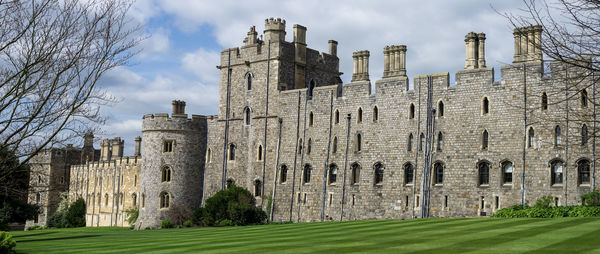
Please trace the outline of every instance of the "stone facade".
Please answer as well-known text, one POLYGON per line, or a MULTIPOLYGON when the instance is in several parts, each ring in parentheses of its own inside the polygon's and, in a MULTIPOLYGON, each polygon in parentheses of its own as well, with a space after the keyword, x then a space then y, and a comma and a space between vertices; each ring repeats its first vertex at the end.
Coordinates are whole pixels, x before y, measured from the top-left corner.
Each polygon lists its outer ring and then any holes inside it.
MULTIPOLYGON (((401 218, 420 217, 422 206, 428 203, 430 215, 436 217, 461 217, 488 216, 499 209, 521 203, 521 194, 530 205, 543 195, 555 197, 555 205, 573 205, 579 203, 580 195, 593 189, 596 181, 593 164, 594 160, 591 115, 591 81, 578 69, 567 70, 561 64, 544 62, 538 46, 541 39, 540 27, 515 28, 515 62, 500 68, 500 80, 494 80, 495 69, 485 66, 485 34, 470 32, 465 37, 466 50, 465 69, 455 73, 455 84, 450 84, 449 72, 415 76, 411 86, 406 75, 406 54, 410 52, 406 45, 391 45, 384 48, 384 71, 382 79, 375 81, 376 93, 372 93, 368 70, 370 53, 364 50, 353 53, 354 69, 351 83, 341 84, 336 41, 330 40, 327 54, 306 47, 306 27, 294 25, 293 42, 285 42, 285 20, 268 18, 265 22, 264 40, 258 37, 255 27, 251 27, 242 47, 222 50, 220 65, 219 113, 215 116, 186 115, 184 102, 173 101, 173 114, 146 114, 143 119, 143 156, 110 162, 101 156, 100 162, 71 166, 71 183, 70 196, 83 196, 94 203, 93 193, 107 194, 123 192, 125 196, 137 194, 140 211, 137 228, 157 227, 170 210, 178 206, 193 208, 201 206, 204 200, 232 182, 255 193, 259 205, 266 209, 268 197, 273 197, 273 221, 305 221, 401 218), (121 186, 100 184, 92 191, 97 174, 88 172, 103 172, 125 178, 121 186), (130 178, 139 176, 140 184, 132 186, 130 178), (527 111, 527 127, 523 122, 527 111), (427 168, 432 175, 423 175, 427 168), (430 147, 430 157, 424 155, 430 147), (571 88, 565 93, 565 84, 571 88)), ((96 225, 115 225, 107 221, 109 209, 100 211, 88 208, 89 218, 96 216, 96 225)), ((112 205, 110 212, 111 222, 122 220, 122 208, 116 212, 112 205)))

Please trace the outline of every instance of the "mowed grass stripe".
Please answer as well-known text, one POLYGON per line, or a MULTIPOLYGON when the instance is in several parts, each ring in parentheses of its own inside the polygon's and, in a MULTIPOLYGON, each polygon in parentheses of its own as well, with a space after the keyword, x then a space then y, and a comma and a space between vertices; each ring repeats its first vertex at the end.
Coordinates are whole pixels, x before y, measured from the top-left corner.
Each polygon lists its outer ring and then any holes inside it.
POLYGON ((394 220, 335 222, 264 225, 241 227, 205 228, 130 231, 122 228, 92 228, 49 230, 25 232, 14 232, 18 253, 125 253, 170 253, 193 252, 224 253, 342 253, 384 252, 435 253, 483 252, 490 253, 521 252, 552 252, 597 251, 600 246, 600 218, 521 219, 470 218, 472 219, 419 219, 402 221, 394 220))

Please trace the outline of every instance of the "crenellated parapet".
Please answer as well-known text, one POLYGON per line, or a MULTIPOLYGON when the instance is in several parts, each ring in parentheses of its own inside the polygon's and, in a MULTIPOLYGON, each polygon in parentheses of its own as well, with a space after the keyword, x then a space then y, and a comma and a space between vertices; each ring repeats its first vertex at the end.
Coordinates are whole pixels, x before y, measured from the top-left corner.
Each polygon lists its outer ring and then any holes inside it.
POLYGON ((271 42, 283 41, 285 40, 286 30, 285 32, 286 21, 283 19, 270 17, 272 18, 265 19, 265 26, 264 37, 265 41, 267 41, 271 40, 271 42))

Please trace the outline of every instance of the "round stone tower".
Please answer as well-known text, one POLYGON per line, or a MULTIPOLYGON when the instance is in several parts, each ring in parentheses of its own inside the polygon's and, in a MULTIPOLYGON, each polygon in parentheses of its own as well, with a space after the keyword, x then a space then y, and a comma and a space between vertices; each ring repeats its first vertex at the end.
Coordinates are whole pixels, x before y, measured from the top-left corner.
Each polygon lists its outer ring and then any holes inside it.
POLYGON ((169 217, 170 212, 181 207, 195 209, 201 205, 203 190, 203 183, 204 159, 206 147, 206 117, 193 115, 190 119, 185 112, 185 101, 173 101, 173 112, 170 118, 168 114, 148 114, 143 117, 142 138, 142 148, 143 152, 140 178, 141 178, 139 210, 139 215, 136 225, 136 229, 155 228, 160 227, 161 221, 169 217))

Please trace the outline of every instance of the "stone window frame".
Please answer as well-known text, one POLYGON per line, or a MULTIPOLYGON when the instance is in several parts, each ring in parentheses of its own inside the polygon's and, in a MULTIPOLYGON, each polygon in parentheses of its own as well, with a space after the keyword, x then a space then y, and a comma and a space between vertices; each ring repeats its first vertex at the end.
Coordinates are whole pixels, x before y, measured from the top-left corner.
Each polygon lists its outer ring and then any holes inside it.
POLYGON ((173 174, 173 170, 171 166, 166 164, 162 166, 161 167, 161 183, 170 183, 172 179, 173 174))
POLYGON ((588 131, 587 124, 584 123, 581 128, 581 146, 586 146, 588 143, 589 139, 589 135, 588 131))
POLYGON ((253 182, 254 194, 253 192, 254 197, 261 197, 262 195, 262 181, 259 179, 255 179, 253 182))
POLYGON ((359 124, 363 122, 363 118, 364 110, 363 111, 362 107, 358 107, 357 110, 357 124, 359 124))
POLYGON ((487 96, 483 96, 481 100, 481 115, 488 115, 490 112, 490 103, 489 96, 485 95, 487 96))
POLYGON ((252 111, 251 107, 247 106, 245 106, 243 110, 243 120, 244 126, 250 126, 251 124, 251 115, 252 111))
POLYGON ((308 122, 309 127, 313 127, 314 123, 314 114, 311 110, 309 113, 309 124, 308 122))
POLYGON ((414 185, 415 175, 414 176, 415 170, 415 168, 412 162, 408 161, 409 162, 404 163, 402 169, 403 167, 403 182, 405 186, 410 186, 414 185), (408 176, 409 174, 408 167, 410 167, 410 181, 407 180, 409 180, 408 176))
POLYGON ((580 95, 580 104, 581 108, 585 108, 587 107, 589 103, 588 104, 589 97, 587 92, 587 88, 586 90, 585 88, 581 90, 580 95))
POLYGON ((419 137, 419 140, 418 151, 423 151, 423 150, 425 146, 425 136, 423 132, 422 131, 419 137))
POLYGON ((340 120, 340 114, 339 109, 335 109, 334 125, 335 124, 339 124, 340 120))
POLYGON ((259 143, 257 147, 256 160, 258 161, 262 161, 264 159, 264 155, 263 148, 262 144, 259 143))
POLYGON ((137 204, 137 193, 132 193, 131 195, 132 203, 132 207, 135 208, 136 208, 137 204))
POLYGON ((562 136, 561 129, 560 125, 556 125, 554 129, 554 136, 553 134, 554 140, 554 145, 555 147, 559 147, 560 146, 562 142, 561 141, 562 136))
POLYGON ((206 160, 205 160, 207 164, 212 162, 212 150, 211 148, 207 148, 206 155, 206 160))
POLYGON ((535 148, 535 129, 533 127, 529 127, 527 133, 527 148, 535 148))
POLYGON ((332 153, 337 153, 338 144, 338 140, 337 136, 334 136, 334 137, 332 145, 332 153))
POLYGON ((307 142, 306 149, 306 154, 309 155, 311 154, 312 150, 312 138, 309 138, 307 142))
POLYGON ((575 164, 577 165, 577 185, 586 187, 590 186, 591 180, 591 160, 585 157, 582 157, 577 160, 575 164), (582 164, 587 164, 587 182, 583 181, 584 173, 582 169, 582 164))
POLYGON ((279 175, 278 179, 280 184, 286 184, 287 182, 287 174, 288 168, 286 164, 282 164, 279 168, 279 175))
POLYGON ((337 185, 337 180, 339 172, 339 168, 336 163, 333 163, 329 164, 327 175, 327 184, 330 185, 337 185))
POLYGON ((437 103, 437 116, 440 118, 444 118, 445 112, 445 106, 443 100, 444 99, 439 99, 437 103))
POLYGON ((489 133, 487 129, 484 129, 482 133, 481 140, 481 150, 488 150, 489 148, 489 133))
POLYGON ((251 72, 247 72, 244 76, 244 84, 247 92, 248 91, 252 91, 253 80, 255 77, 253 73, 251 72))
POLYGON ((407 138, 407 150, 408 152, 412 152, 414 144, 414 138, 413 133, 409 133, 409 136, 407 138))
POLYGON ((374 105, 373 110, 372 116, 374 124, 375 123, 379 122, 379 107, 376 105, 374 105))
POLYGON ((542 93, 541 100, 541 110, 543 111, 547 111, 548 109, 548 97, 546 92, 545 91, 542 93))
POLYGON ((354 149, 355 153, 361 153, 364 149, 364 138, 361 131, 359 131, 355 134, 354 143, 354 149))
POLYGON ((41 202, 41 194, 39 193, 35 193, 35 203, 38 204, 41 202))
POLYGON ((442 131, 439 131, 437 136, 436 143, 436 151, 441 152, 443 149, 443 135, 442 131))
POLYGON ((163 153, 168 154, 173 154, 174 152, 174 148, 176 145, 176 143, 174 139, 163 139, 163 150, 162 148, 163 153))
POLYGON ((165 191, 164 191, 159 194, 159 209, 169 209, 171 200, 171 196, 169 192, 165 191))
POLYGON ((501 175, 500 184, 501 186, 505 186, 508 187, 513 186, 514 179, 515 173, 515 165, 512 161, 508 159, 503 159, 505 160, 500 161, 500 177, 501 175), (506 173, 505 166, 507 165, 510 164, 511 166, 510 178, 510 182, 507 182, 506 179, 506 173))
POLYGON ((302 154, 303 143, 303 139, 301 138, 299 138, 297 151, 299 151, 296 153, 301 154, 302 154))
POLYGON ((549 175, 550 183, 551 187, 562 187, 564 182, 564 168, 565 164, 564 160, 563 160, 559 158, 555 158, 551 160, 550 160, 548 164, 550 170, 549 171, 549 175), (556 177, 556 173, 554 168, 557 163, 561 163, 561 167, 560 178, 556 177), (560 183, 559 183, 555 180, 560 179, 560 183))
POLYGON ((445 169, 445 163, 442 161, 438 161, 440 160, 433 162, 433 168, 432 166, 433 171, 433 175, 432 180, 433 186, 439 186, 439 187, 443 186, 444 181, 445 169), (441 169, 441 181, 439 181, 438 174, 439 173, 437 169, 438 169, 437 165, 440 165, 441 169))
POLYGON ((236 148, 237 148, 235 144, 234 143, 230 143, 228 146, 227 153, 227 160, 230 161, 235 161, 236 157, 236 148))
POLYGON ((311 180, 312 170, 312 166, 308 163, 307 163, 303 166, 302 173, 302 184, 310 184, 311 180))
POLYGON ((356 185, 356 186, 360 184, 360 173, 362 166, 356 161, 351 164, 351 173, 350 184, 354 186, 356 185))
POLYGON ((408 119, 410 120, 415 118, 415 104, 411 102, 409 105, 408 114, 408 119))
POLYGON ((385 178, 385 168, 384 164, 380 161, 378 161, 373 164, 373 182, 374 186, 382 186, 385 178))
POLYGON ((481 159, 476 163, 477 177, 477 181, 478 187, 489 187, 490 185, 490 174, 492 166, 491 162, 485 159, 481 159))

